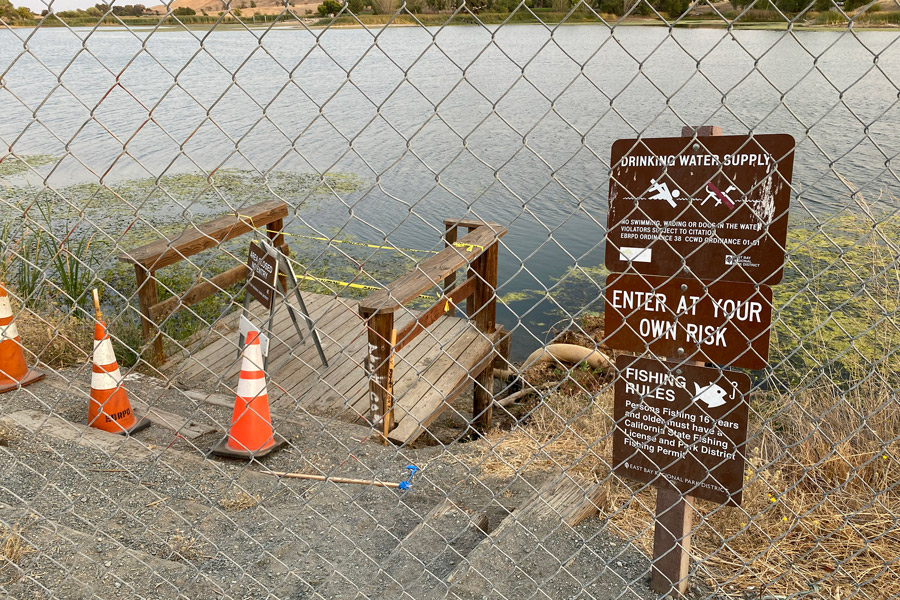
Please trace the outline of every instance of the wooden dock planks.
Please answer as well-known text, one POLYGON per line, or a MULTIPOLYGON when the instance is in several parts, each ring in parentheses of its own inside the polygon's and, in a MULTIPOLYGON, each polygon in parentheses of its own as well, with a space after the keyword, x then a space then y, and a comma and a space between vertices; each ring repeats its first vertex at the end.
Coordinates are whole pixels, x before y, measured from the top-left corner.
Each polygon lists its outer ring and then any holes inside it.
MULTIPOLYGON (((276 311, 268 365, 268 394, 272 410, 288 415, 295 412, 332 416, 355 422, 366 419, 368 412, 368 381, 364 367, 368 352, 365 324, 358 314, 358 301, 304 292, 304 300, 316 325, 329 364, 328 368, 323 367, 305 327, 301 344, 285 307, 276 311)), ((396 427, 390 435, 392 442, 403 443, 416 439, 447 405, 490 361, 493 338, 478 331, 472 322, 465 318, 443 316, 395 355, 396 427)), ((237 354, 237 315, 229 315, 228 319, 234 330, 230 333, 213 333, 207 346, 196 352, 178 368, 178 378, 189 387, 209 388, 212 381, 220 392, 231 396, 238 383, 240 364, 237 354)), ((420 314, 416 311, 397 312, 395 328, 399 330, 411 324, 420 314)), ((261 315, 254 315, 253 322, 258 325, 266 323, 261 315)))

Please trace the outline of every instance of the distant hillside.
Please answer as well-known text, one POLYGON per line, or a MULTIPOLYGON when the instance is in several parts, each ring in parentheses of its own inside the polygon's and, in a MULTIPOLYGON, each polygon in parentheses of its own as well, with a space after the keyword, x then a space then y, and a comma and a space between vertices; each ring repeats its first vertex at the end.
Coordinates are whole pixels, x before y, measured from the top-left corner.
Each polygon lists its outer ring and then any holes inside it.
MULTIPOLYGON (((284 10, 284 2, 280 0, 231 0, 232 9, 239 8, 242 16, 251 16, 255 14, 277 14, 284 10)), ((226 3, 221 0, 175 0, 170 6, 172 10, 183 7, 191 8, 199 15, 205 13, 209 15, 214 15, 228 10, 226 3)), ((306 10, 310 10, 318 16, 316 9, 321 2, 310 2, 302 0, 291 1, 291 10, 300 17, 306 16, 306 10)), ((166 5, 158 5, 147 8, 149 13, 164 14, 168 11, 166 5)))

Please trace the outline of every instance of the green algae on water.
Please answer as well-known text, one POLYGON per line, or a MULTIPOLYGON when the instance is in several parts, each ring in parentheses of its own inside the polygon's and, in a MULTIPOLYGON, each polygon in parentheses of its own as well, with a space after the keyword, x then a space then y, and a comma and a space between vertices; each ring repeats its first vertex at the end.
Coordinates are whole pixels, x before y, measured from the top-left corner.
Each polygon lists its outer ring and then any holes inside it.
POLYGON ((27 172, 30 168, 32 169, 54 163, 59 159, 51 155, 40 154, 34 155, 24 155, 18 156, 8 155, 4 158, 0 158, 0 177, 8 177, 27 172))

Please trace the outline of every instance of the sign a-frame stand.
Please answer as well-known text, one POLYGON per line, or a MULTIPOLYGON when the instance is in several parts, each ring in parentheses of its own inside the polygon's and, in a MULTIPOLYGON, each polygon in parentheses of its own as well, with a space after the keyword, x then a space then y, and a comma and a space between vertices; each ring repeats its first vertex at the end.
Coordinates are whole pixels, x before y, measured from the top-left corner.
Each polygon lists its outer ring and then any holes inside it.
MULTIPOLYGON (((263 239, 260 246, 251 242, 248 257, 248 276, 241 317, 241 329, 253 327, 248 318, 251 297, 256 299, 265 307, 269 309, 268 324, 266 330, 268 337, 262 345, 264 358, 263 370, 267 369, 269 352, 268 343, 272 336, 272 332, 277 305, 275 301, 276 277, 283 293, 282 297, 301 343, 304 338, 294 306, 288 300, 288 290, 292 289, 302 317, 305 321, 324 367, 328 368, 328 363, 312 319, 299 290, 297 279, 287 258, 281 250, 263 239)), ((238 358, 243 351, 246 332, 239 333, 238 358)))
POLYGON ((621 332, 608 338, 610 347, 640 354, 648 351, 652 358, 618 357, 619 378, 642 373, 616 385, 617 430, 613 441, 613 469, 620 475, 658 486, 650 588, 659 593, 681 595, 687 593, 694 506, 692 495, 736 506, 740 504, 748 413, 749 376, 705 367, 704 361, 752 369, 767 365, 771 306, 771 286, 782 277, 795 140, 786 134, 722 137, 721 127, 683 127, 681 138, 717 137, 706 143, 715 153, 695 143, 690 151, 678 138, 620 140, 613 145, 612 158, 618 178, 611 177, 606 263, 611 272, 606 297, 605 330, 621 332), (668 300, 689 297, 694 304, 672 309, 668 300), (661 361, 665 357, 690 360, 682 366, 661 361), (675 375, 682 381, 675 385, 665 378, 675 375), (656 453, 676 459, 659 461, 656 453), (690 425, 682 422, 689 412, 690 425))

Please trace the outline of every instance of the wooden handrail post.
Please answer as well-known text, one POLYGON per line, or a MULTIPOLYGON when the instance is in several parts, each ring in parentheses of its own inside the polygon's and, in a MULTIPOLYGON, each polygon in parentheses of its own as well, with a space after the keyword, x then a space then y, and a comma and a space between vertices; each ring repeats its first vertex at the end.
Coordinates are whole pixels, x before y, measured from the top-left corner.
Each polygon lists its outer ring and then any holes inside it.
POLYGON ((142 336, 145 343, 150 343, 148 358, 150 363, 154 366, 160 366, 164 360, 164 356, 162 334, 151 318, 151 308, 158 303, 158 287, 154 272, 147 270, 140 265, 135 264, 138 299, 141 314, 142 336))
MULTIPOLYGON (((499 244, 495 241, 486 248, 471 265, 476 278, 475 289, 470 302, 477 329, 486 334, 493 334, 496 329, 496 291, 498 271, 499 244)), ((483 432, 491 427, 493 396, 493 360, 488 360, 482 370, 475 378, 473 398, 473 411, 475 430, 483 432)))
MULTIPOLYGON (((246 274, 246 266, 237 265, 211 278, 205 278, 191 286, 185 293, 175 293, 163 302, 158 301, 158 284, 155 273, 161 269, 179 262, 198 253, 218 246, 222 243, 261 227, 269 225, 269 237, 276 241, 276 246, 286 250, 283 235, 283 219, 288 216, 287 204, 279 200, 268 200, 234 213, 221 216, 200 225, 191 223, 177 236, 163 238, 137 248, 119 254, 118 260, 134 265, 135 269, 144 343, 153 346, 146 360, 158 367, 165 361, 162 333, 157 324, 179 309, 196 303, 244 278, 246 274)), ((282 280, 282 288, 286 287, 286 281, 282 280)))
POLYGON ((394 312, 363 314, 367 322, 368 352, 365 366, 369 382, 369 415, 371 423, 382 433, 384 443, 388 444, 388 435, 393 427, 393 346, 396 341, 396 332, 394 328, 394 312))
MULTIPOLYGON (((458 240, 458 227, 455 223, 445 222, 446 233, 445 234, 445 246, 448 247, 453 245, 458 240)), ((446 277, 444 280, 444 295, 455 286, 457 276, 456 271, 446 277)), ((455 316, 455 306, 451 305, 445 315, 451 317, 455 316)))

